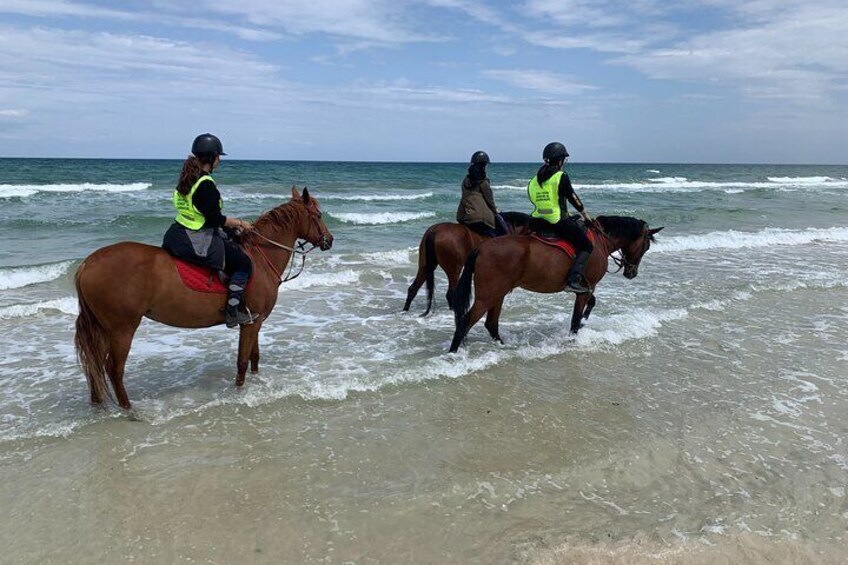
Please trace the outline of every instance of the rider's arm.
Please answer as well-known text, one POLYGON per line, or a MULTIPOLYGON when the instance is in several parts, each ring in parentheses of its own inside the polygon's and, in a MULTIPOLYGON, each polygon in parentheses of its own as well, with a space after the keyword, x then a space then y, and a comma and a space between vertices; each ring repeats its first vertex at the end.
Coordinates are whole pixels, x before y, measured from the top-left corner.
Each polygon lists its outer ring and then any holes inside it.
POLYGON ((209 227, 216 228, 224 226, 227 219, 222 213, 220 204, 221 198, 220 194, 214 182, 206 180, 198 187, 193 196, 192 202, 195 207, 204 216, 205 220, 204 227, 209 227))
POLYGON ((487 205, 495 215, 498 211, 494 201, 493 193, 491 189, 490 183, 488 179, 486 179, 480 182, 480 190, 483 197, 487 205))
POLYGON ((227 217, 222 214, 220 205, 221 197, 216 185, 210 181, 204 181, 196 191, 193 197, 193 204, 203 215, 205 219, 204 227, 210 227, 214 228, 221 227, 249 229, 251 226, 250 222, 233 217, 227 217))
POLYGON ((574 190, 571 183, 570 178, 567 172, 564 172, 560 180, 559 188, 560 202, 561 207, 564 207, 565 202, 562 201, 564 199, 571 203, 574 207, 587 221, 592 221, 582 202, 574 190))

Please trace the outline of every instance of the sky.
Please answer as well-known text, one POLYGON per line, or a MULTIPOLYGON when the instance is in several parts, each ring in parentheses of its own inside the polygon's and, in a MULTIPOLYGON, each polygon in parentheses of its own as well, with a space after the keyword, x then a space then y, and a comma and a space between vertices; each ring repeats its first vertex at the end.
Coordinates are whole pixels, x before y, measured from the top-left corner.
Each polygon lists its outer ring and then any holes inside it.
POLYGON ((463 0, 125 0, 0 0, 0 157, 185 158, 195 135, 208 131, 220 136, 231 159, 462 162, 480 148, 495 162, 538 162, 545 143, 563 141, 575 162, 789 163, 848 164, 848 6, 844 0, 517 0, 512 2, 463 0))

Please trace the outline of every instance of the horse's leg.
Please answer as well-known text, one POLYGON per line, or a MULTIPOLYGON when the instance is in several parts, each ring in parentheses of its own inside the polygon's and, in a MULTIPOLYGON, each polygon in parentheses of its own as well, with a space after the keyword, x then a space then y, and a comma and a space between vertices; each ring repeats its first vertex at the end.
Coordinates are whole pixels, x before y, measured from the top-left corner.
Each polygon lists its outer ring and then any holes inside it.
POLYGON ((595 306, 596 300, 594 293, 590 293, 589 296, 588 304, 583 314, 583 319, 587 319, 595 306))
POLYGON ((236 386, 240 387, 244 384, 248 363, 252 358, 255 346, 257 350, 257 364, 258 362, 258 333, 262 323, 240 325, 240 328, 237 367, 236 386))
POLYGON ((404 312, 408 311, 421 286, 422 286, 425 281, 426 277, 422 267, 419 267, 419 270, 414 280, 408 288, 406 301, 403 307, 404 312))
POLYGON ((124 386, 123 381, 125 365, 130 349, 134 334, 138 326, 139 320, 134 325, 115 330, 110 333, 110 357, 108 374, 119 405, 122 409, 131 409, 131 404, 124 386))
POLYGON ((573 312, 571 320, 570 333, 573 334, 577 334, 582 325, 582 320, 584 317, 584 311, 591 295, 590 293, 576 295, 573 312))
POLYGON ((257 333, 257 338, 254 343, 253 349, 252 349, 250 357, 250 367, 253 374, 257 373, 259 368, 259 348, 258 331, 257 333))
POLYGON ((446 294, 446 300, 450 308, 453 308, 453 299, 458 282, 462 266, 461 263, 455 270, 443 267, 446 273, 448 281, 448 288, 446 294))
POLYGON ((456 329, 449 351, 450 352, 456 352, 470 329, 481 319, 483 315, 489 308, 482 305, 476 298, 474 303, 470 310, 463 316, 461 323, 456 329))
POLYGON ((499 316, 501 312, 503 304, 503 298, 497 304, 488 311, 486 318, 485 326, 492 338, 502 344, 504 343, 499 335, 498 321, 499 323, 499 316))

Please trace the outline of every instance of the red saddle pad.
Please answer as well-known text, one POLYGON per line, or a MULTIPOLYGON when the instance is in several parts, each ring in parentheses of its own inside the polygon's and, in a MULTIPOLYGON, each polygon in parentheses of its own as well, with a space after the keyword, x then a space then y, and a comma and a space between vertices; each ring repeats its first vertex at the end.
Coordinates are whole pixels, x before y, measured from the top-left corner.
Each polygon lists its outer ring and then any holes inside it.
POLYGON ((211 293, 226 294, 227 290, 220 280, 217 272, 207 267, 172 258, 179 274, 184 284, 189 288, 196 291, 211 293))
MULTIPOLYGON (((575 251, 571 242, 562 239, 545 237, 535 234, 531 234, 532 237, 548 245, 558 248, 567 254, 572 260, 575 256, 575 251)), ((594 245, 596 239, 594 231, 588 230, 587 236, 594 245)))

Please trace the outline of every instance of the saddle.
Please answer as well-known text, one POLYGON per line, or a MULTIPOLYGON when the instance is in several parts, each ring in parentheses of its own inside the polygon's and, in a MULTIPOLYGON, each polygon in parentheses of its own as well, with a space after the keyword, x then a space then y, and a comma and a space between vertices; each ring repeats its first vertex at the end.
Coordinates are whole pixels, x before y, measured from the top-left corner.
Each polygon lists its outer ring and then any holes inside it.
MULTIPOLYGON (((573 244, 567 240, 558 238, 552 235, 544 234, 534 232, 529 235, 537 240, 541 242, 559 249, 568 255, 571 259, 575 259, 576 253, 573 244)), ((593 245, 596 243, 596 231, 586 229, 585 225, 581 218, 578 222, 585 233, 593 245)))

